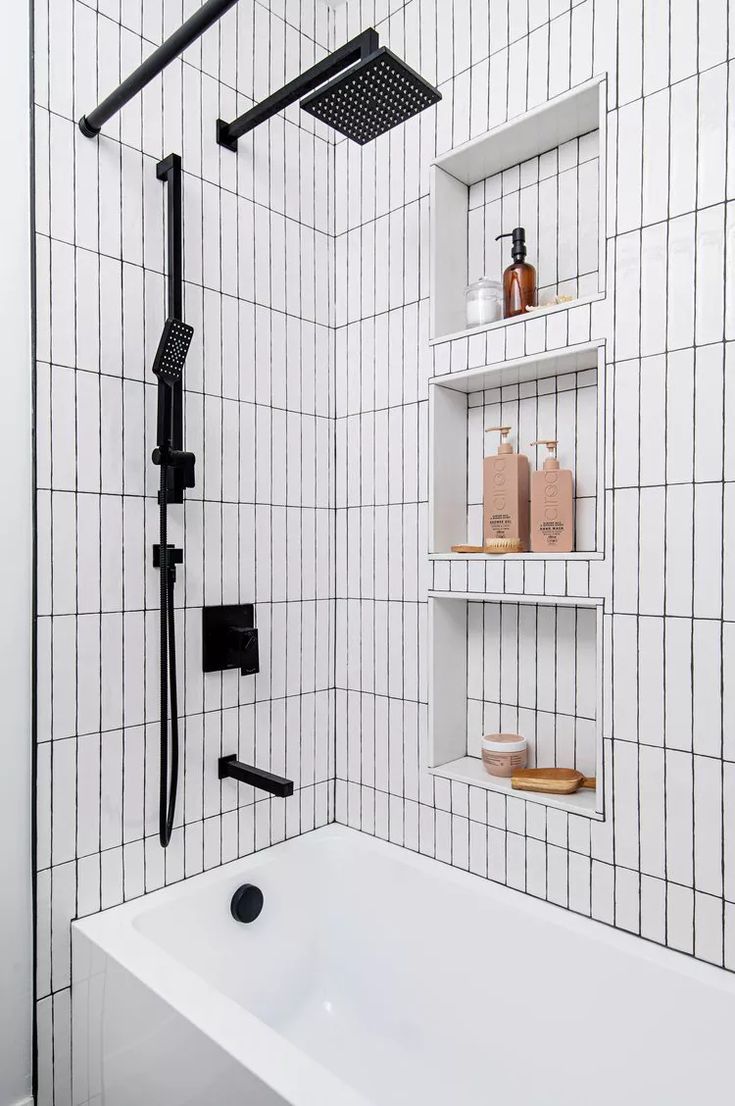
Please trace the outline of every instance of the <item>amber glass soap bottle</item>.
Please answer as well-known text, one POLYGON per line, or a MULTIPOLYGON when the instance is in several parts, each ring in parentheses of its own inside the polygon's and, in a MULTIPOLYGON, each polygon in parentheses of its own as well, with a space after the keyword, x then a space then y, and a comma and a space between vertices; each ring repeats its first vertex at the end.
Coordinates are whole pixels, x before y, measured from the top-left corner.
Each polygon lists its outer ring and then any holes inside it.
POLYGON ((504 317, 509 318, 526 313, 527 307, 536 307, 536 272, 534 266, 525 261, 527 250, 526 246, 525 229, 517 226, 513 231, 496 236, 496 241, 508 237, 512 237, 512 264, 505 269, 503 278, 504 317))

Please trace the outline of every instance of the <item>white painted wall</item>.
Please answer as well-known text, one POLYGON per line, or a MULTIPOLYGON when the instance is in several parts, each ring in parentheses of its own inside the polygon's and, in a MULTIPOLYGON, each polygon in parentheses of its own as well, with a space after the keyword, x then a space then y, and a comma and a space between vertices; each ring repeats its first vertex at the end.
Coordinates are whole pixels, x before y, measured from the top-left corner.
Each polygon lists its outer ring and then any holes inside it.
POLYGON ((0 745, 2 752, 0 779, 0 886, 3 898, 0 913, 0 1106, 29 1102, 31 1088, 32 920, 30 875, 31 807, 31 553, 32 549, 31 414, 30 169, 29 4, 6 5, 0 48, 0 128, 6 153, 0 183, 0 333, 2 337, 2 360, 0 370, 0 471, 3 475, 3 523, 0 530, 0 745))

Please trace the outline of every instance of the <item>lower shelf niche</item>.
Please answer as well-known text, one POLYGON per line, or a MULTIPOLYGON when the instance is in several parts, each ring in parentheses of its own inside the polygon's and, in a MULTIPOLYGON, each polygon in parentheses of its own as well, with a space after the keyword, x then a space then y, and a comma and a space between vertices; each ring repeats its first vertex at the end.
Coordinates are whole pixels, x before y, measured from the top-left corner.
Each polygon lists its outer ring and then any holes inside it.
POLYGON ((492 595, 452 592, 429 592, 431 650, 429 700, 429 769, 432 774, 595 818, 603 817, 601 710, 601 667, 602 600, 492 595), (495 732, 518 733, 529 742, 528 767, 569 767, 597 779, 597 790, 582 789, 566 796, 514 791, 509 780, 487 774, 481 759, 481 736, 495 732))

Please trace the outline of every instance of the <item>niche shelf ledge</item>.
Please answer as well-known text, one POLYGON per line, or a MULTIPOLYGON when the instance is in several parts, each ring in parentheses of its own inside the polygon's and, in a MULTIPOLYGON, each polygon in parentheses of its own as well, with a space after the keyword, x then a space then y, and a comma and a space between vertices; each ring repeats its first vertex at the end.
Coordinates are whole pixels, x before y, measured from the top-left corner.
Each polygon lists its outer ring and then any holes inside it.
POLYGON ((596 809, 596 792, 589 789, 581 789, 570 795, 556 795, 514 790, 509 779, 494 777, 487 773, 480 759, 476 757, 465 756, 428 770, 430 775, 504 794, 513 798, 550 807, 596 820, 603 820, 603 814, 596 809))
POLYGON ((604 559, 604 553, 595 551, 587 552, 557 553, 536 553, 532 552, 520 553, 493 554, 477 553, 459 553, 451 552, 430 552, 428 556, 430 561, 462 561, 470 564, 476 562, 482 563, 486 562, 529 561, 584 562, 604 559))
POLYGON ((605 292, 598 292, 563 303, 544 305, 524 315, 501 319, 494 322, 463 329, 452 333, 440 335, 429 339, 429 346, 435 346, 447 342, 471 337, 517 324, 547 317, 549 315, 587 306, 605 299, 605 292))

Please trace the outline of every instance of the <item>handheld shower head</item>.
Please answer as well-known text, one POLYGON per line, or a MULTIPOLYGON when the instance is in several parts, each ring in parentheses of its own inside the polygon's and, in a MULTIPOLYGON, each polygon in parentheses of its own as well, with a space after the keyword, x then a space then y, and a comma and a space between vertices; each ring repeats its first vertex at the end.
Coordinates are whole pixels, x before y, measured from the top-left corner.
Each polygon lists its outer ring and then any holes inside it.
MULTIPOLYGON (((192 327, 174 317, 169 317, 165 323, 152 368, 159 382, 158 395, 158 447, 154 455, 154 463, 161 464, 161 449, 169 457, 171 446, 173 409, 176 398, 176 385, 181 382, 183 369, 194 331, 192 327)), ((193 471, 190 478, 193 482, 193 471)))
POLYGON ((192 327, 176 318, 172 317, 166 320, 152 368, 159 381, 166 384, 171 388, 181 380, 184 365, 194 332, 192 327))
POLYGON ((403 61, 383 46, 317 89, 301 102, 301 107, 315 117, 359 144, 363 145, 441 100, 441 94, 403 61))

